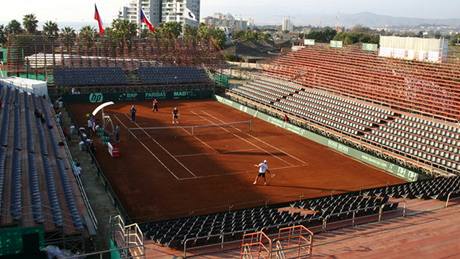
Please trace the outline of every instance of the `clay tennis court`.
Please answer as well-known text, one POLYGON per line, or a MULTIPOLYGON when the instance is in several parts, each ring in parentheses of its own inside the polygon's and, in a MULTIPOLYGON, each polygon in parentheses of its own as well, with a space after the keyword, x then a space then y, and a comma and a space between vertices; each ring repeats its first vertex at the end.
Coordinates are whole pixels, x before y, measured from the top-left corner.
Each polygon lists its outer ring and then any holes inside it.
MULTIPOLYGON (((160 112, 153 112, 150 102, 136 103, 137 111, 137 123, 131 122, 129 116, 130 103, 116 104, 106 111, 121 130, 121 158, 112 159, 100 141, 96 141, 96 156, 105 174, 130 217, 137 222, 152 221, 191 215, 203 214, 259 205, 291 201, 301 198, 315 197, 379 186, 400 183, 404 181, 382 171, 354 160, 304 138, 260 120, 213 100, 198 100, 194 101, 160 101, 160 112), (257 173, 257 168, 253 166, 266 159, 274 176, 267 187, 261 182, 257 185, 252 184, 257 173), (180 113, 180 128, 163 128, 172 126, 172 108, 178 106, 180 113)), ((86 114, 91 112, 97 105, 88 104, 73 104, 69 106, 74 117, 81 126, 86 124, 86 114)))

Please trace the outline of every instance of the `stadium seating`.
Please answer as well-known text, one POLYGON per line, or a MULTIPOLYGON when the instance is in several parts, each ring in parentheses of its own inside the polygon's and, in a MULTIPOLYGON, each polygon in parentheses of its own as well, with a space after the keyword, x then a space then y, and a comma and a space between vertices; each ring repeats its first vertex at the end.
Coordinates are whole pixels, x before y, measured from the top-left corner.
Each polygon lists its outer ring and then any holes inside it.
POLYGON ((233 91, 244 96, 259 102, 267 104, 271 104, 293 93, 300 90, 301 87, 298 85, 268 77, 256 76, 256 80, 251 81, 244 85, 233 89, 233 91))
POLYGON ((263 104, 287 114, 292 115, 333 130, 326 135, 342 138, 342 134, 336 134, 334 131, 354 137, 346 142, 360 148, 359 140, 377 147, 370 152, 382 153, 382 148, 388 150, 384 152, 398 161, 402 155, 410 159, 409 166, 427 171, 434 170, 460 174, 460 128, 456 122, 460 119, 460 95, 456 88, 460 79, 459 67, 454 64, 430 64, 381 58, 371 54, 351 49, 339 50, 320 47, 316 48, 306 48, 280 57, 264 67, 265 75, 259 75, 252 81, 231 90, 233 93, 263 104), (297 86, 291 91, 284 91, 281 87, 284 83, 297 86), (267 81, 276 82, 268 85, 267 81))
POLYGON ((305 119, 322 125, 344 133, 355 135, 363 134, 395 114, 389 109, 380 107, 337 95, 321 90, 303 87, 286 81, 278 80, 266 76, 264 77, 257 77, 257 79, 246 84, 232 89, 232 91, 247 98, 272 106, 285 112, 294 114, 305 119))
POLYGON ((330 222, 352 218, 355 211, 355 216, 361 216, 377 214, 380 209, 387 210, 396 210, 399 202, 390 202, 389 198, 426 199, 438 199, 445 200, 450 193, 452 197, 460 196, 460 177, 450 177, 448 178, 438 178, 409 183, 366 190, 358 192, 352 192, 326 197, 303 200, 288 204, 283 204, 232 211, 200 216, 194 216, 185 218, 142 224, 141 227, 147 238, 164 245, 177 248, 182 248, 186 240, 191 239, 187 246, 196 246, 221 242, 220 235, 225 235, 225 240, 229 241, 241 238, 242 234, 247 231, 255 231, 263 229, 268 231, 282 227, 302 224, 308 227, 321 225, 324 219, 330 222), (299 208, 313 213, 290 213, 282 208, 299 208))
POLYGON ((95 68, 56 68, 54 71, 54 81, 56 85, 61 86, 107 86, 124 85, 128 84, 128 80, 126 75, 121 67, 99 67, 95 68))
POLYGON ((210 81, 206 73, 203 69, 199 69, 192 67, 140 67, 138 70, 138 75, 142 83, 147 84, 175 84, 200 83, 206 83, 210 81))
POLYGON ((48 231, 51 222, 55 229, 64 229, 66 233, 83 230, 84 224, 81 214, 82 204, 78 199, 72 184, 73 175, 69 167, 68 156, 62 154, 63 147, 58 146, 58 142, 61 137, 58 130, 49 101, 43 97, 32 95, 8 88, 2 88, 0 96, 2 103, 0 135, 2 143, 0 147, 0 219, 7 224, 12 224, 21 222, 30 216, 36 225, 46 224, 48 231))
POLYGON ((375 53, 368 53, 346 49, 341 50, 326 48, 306 48, 283 56, 275 60, 265 67, 266 73, 272 76, 294 81, 305 86, 323 90, 337 94, 355 97, 393 107, 400 110, 427 114, 456 120, 460 118, 460 93, 452 88, 458 85, 460 74, 458 65, 452 64, 433 64, 390 59, 378 57, 375 53))
POLYGON ((418 117, 403 114, 401 117, 387 123, 365 135, 365 139, 375 144, 391 150, 409 155, 426 163, 451 170, 460 171, 460 129, 456 126, 443 122, 436 122, 418 117))
POLYGON ((416 198, 421 199, 435 199, 446 200, 448 195, 452 193, 451 198, 460 196, 460 177, 440 177, 433 179, 429 180, 425 180, 414 182, 391 186, 386 187, 367 190, 363 192, 364 195, 375 196, 388 196, 394 198, 405 198, 412 199, 416 198))

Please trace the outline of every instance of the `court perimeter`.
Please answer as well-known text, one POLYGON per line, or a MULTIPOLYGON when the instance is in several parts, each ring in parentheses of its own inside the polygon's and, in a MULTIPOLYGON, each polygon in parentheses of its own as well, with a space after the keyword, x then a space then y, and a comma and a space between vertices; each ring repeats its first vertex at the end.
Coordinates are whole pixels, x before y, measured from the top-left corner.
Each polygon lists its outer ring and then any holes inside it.
MULTIPOLYGON (((121 130, 121 158, 115 159, 110 157, 104 146, 98 140, 96 156, 103 170, 131 218, 139 222, 165 219, 196 214, 203 214, 279 202, 291 201, 295 199, 328 195, 335 193, 404 182, 379 170, 351 159, 313 142, 250 116, 212 100, 201 101, 160 101, 160 112, 152 112, 151 102, 137 103, 137 123, 131 122, 128 114, 131 103, 117 104, 106 111, 110 114, 114 123, 119 125, 121 130), (195 128, 192 135, 190 128, 164 129, 151 129, 171 126, 171 111, 174 106, 179 106, 181 126, 198 125, 221 125, 252 120, 252 131, 245 122, 227 126, 217 126, 209 128, 195 128), (268 186, 252 184, 258 170, 253 166, 264 159, 268 160, 270 168, 275 175, 268 186)), ((85 114, 89 113, 97 105, 83 104, 73 104, 70 108, 75 119, 82 125, 86 124, 85 114)))

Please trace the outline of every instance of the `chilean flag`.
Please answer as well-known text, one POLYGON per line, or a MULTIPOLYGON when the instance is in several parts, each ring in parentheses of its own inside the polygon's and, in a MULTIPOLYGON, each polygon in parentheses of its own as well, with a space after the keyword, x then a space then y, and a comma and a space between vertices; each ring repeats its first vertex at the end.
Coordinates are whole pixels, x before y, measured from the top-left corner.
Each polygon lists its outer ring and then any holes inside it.
POLYGON ((154 32, 155 32, 155 29, 151 23, 147 18, 144 13, 142 9, 140 11, 140 19, 141 23, 145 23, 149 30, 149 31, 154 32))
POLYGON ((96 4, 95 5, 95 10, 94 19, 97 20, 98 23, 99 33, 101 36, 104 35, 105 29, 104 29, 101 17, 99 14, 96 4))

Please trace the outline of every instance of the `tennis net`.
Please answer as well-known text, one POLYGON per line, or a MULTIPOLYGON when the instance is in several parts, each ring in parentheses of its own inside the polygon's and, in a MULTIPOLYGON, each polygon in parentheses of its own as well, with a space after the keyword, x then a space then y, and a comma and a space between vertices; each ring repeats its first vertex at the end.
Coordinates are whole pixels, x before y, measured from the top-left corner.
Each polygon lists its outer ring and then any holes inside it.
POLYGON ((252 119, 247 121, 240 121, 228 123, 215 124, 195 125, 183 125, 160 127, 145 127, 129 128, 129 130, 138 134, 143 132, 149 135, 164 135, 185 136, 208 135, 219 135, 231 133, 244 132, 250 132, 252 129, 252 119))

